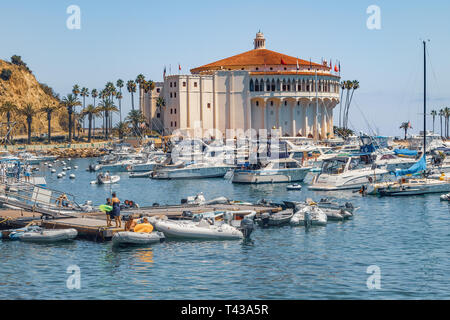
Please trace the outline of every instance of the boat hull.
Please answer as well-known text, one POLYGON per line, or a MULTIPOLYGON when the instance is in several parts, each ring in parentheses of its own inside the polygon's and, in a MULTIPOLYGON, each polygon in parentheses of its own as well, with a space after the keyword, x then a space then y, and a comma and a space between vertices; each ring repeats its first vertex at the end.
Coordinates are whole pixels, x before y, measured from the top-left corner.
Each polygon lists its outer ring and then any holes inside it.
POLYGON ((301 168, 299 169, 271 170, 235 170, 232 181, 233 183, 252 184, 277 183, 294 182, 300 182, 304 180, 306 176, 309 171, 309 168, 301 168))
POLYGON ((157 179, 190 179, 213 178, 220 178, 224 177, 227 172, 231 167, 211 167, 209 168, 195 168, 183 169, 163 170, 154 172, 152 178, 157 179))

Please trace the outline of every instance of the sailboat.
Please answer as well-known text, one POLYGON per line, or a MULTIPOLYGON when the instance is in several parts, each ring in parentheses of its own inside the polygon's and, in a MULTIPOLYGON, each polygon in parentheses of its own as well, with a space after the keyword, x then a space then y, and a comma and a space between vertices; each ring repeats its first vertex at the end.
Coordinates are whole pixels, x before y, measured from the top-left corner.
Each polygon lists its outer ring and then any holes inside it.
POLYGON ((443 179, 430 179, 425 176, 427 166, 426 163, 426 41, 423 41, 424 49, 424 104, 423 153, 421 159, 409 168, 395 171, 395 177, 402 177, 396 181, 389 181, 378 183, 373 183, 369 184, 364 192, 368 194, 384 196, 398 196, 421 195, 431 193, 435 193, 450 192, 450 182, 443 179), (416 178, 411 176, 421 173, 423 177, 416 178))

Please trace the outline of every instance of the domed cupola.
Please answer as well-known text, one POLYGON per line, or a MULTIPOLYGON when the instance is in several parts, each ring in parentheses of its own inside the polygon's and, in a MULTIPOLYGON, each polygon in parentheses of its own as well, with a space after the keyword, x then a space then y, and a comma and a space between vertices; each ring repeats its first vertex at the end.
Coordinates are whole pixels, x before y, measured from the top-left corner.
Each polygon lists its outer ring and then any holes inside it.
POLYGON ((260 31, 256 34, 256 38, 254 40, 254 49, 265 49, 265 43, 266 39, 264 37, 263 33, 260 31))

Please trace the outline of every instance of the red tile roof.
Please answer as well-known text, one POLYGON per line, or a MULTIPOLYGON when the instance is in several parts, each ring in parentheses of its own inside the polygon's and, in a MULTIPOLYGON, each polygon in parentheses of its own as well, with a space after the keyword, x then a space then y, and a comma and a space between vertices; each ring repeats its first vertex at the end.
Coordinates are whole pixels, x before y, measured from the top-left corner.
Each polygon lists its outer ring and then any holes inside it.
MULTIPOLYGON (((269 65, 287 65, 296 66, 298 61, 299 65, 308 66, 310 65, 310 61, 303 60, 273 51, 266 49, 255 49, 208 64, 192 69, 191 68, 191 73, 198 73, 204 71, 215 70, 219 70, 222 68, 253 66, 260 65, 260 66, 269 65)), ((315 63, 311 63, 311 65, 323 69, 325 68, 329 70, 331 68, 315 63)))

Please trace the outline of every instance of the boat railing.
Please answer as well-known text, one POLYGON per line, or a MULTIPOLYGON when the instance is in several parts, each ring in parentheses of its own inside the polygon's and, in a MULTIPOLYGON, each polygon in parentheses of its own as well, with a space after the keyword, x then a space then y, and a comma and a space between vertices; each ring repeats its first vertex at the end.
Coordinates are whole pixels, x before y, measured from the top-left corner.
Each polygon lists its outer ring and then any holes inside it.
POLYGON ((6 177, 2 176, 0 180, 0 202, 18 208, 25 210, 39 213, 46 216, 58 217, 59 216, 76 216, 76 210, 80 211, 82 209, 75 200, 75 196, 71 194, 31 183, 23 180, 18 180, 15 178, 6 177), (68 212, 73 210, 73 214, 68 212))

